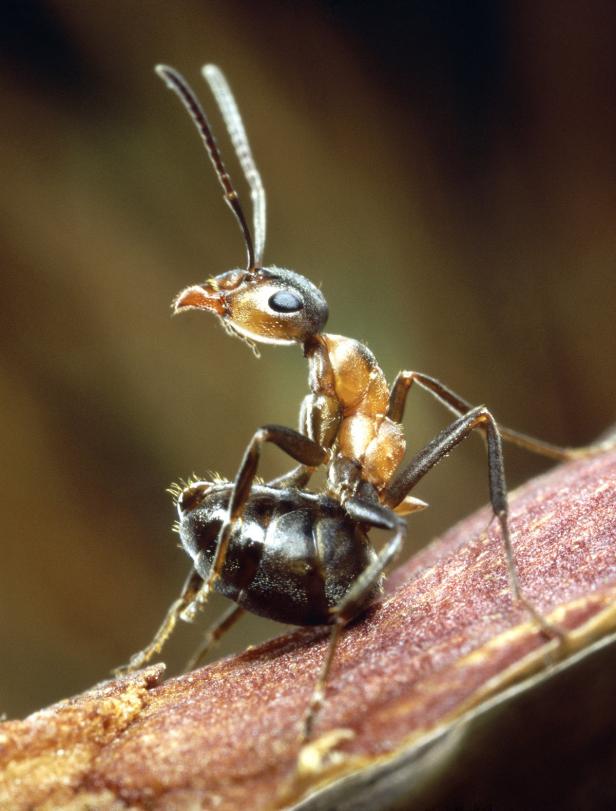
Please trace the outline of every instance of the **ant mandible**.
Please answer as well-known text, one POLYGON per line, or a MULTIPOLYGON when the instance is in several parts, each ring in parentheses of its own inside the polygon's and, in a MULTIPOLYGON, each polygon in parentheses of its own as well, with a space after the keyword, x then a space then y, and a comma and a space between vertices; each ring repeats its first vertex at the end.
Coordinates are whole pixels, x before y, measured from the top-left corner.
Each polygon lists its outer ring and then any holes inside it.
POLYGON ((498 425, 486 406, 475 407, 432 376, 412 371, 400 371, 391 389, 371 350, 354 339, 322 332, 329 314, 324 295, 311 281, 292 271, 262 264, 266 229, 266 196, 234 97, 221 70, 208 64, 202 70, 221 112, 252 196, 254 240, 204 111, 189 85, 175 69, 160 64, 155 70, 186 107, 203 140, 228 204, 240 226, 247 252, 247 268, 228 271, 181 291, 174 303, 175 314, 196 308, 216 314, 228 331, 252 343, 300 344, 308 363, 310 392, 302 402, 298 431, 275 424, 259 427, 248 445, 234 481, 193 481, 175 491, 181 542, 194 563, 189 578, 151 643, 132 658, 124 670, 138 669, 159 652, 179 618, 192 621, 213 588, 235 602, 231 609, 212 627, 188 667, 198 664, 207 650, 246 610, 287 624, 331 626, 329 646, 302 725, 302 740, 310 738, 341 629, 381 595, 383 574, 402 548, 407 525, 402 516, 427 506, 408 493, 448 453, 478 429, 487 443, 490 502, 502 534, 513 598, 523 604, 548 636, 563 635, 526 600, 518 579, 508 522, 508 506, 501 440, 507 440, 530 451, 558 460, 578 458, 604 451, 613 441, 576 449, 561 448, 498 425), (457 418, 421 450, 401 472, 395 473, 405 453, 405 439, 401 424, 407 397, 413 383, 427 390, 457 418), (272 442, 300 465, 268 484, 254 483, 263 444, 272 442), (328 478, 324 493, 305 490, 313 471, 325 464, 328 478), (390 530, 394 535, 377 554, 366 534, 373 527, 390 530))

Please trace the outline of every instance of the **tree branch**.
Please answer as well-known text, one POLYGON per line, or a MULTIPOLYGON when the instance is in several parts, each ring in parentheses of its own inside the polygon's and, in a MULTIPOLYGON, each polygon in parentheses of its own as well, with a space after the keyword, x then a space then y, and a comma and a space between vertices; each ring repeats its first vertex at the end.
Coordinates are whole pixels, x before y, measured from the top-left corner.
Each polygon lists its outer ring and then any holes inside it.
POLYGON ((512 495, 511 526, 520 578, 527 597, 552 621, 568 632, 568 645, 547 641, 522 607, 513 603, 498 529, 485 508, 462 522, 392 575, 390 596, 346 630, 338 647, 324 708, 316 723, 315 743, 302 752, 300 774, 296 773, 298 728, 326 649, 323 631, 303 629, 181 677, 162 682, 162 665, 106 683, 26 718, 0 724, 0 808, 188 809, 263 809, 301 804, 302 809, 419 808, 540 807, 543 795, 565 808, 588 807, 574 791, 611 791, 615 755, 612 677, 616 646, 608 644, 616 626, 616 452, 566 465, 530 482, 512 495))

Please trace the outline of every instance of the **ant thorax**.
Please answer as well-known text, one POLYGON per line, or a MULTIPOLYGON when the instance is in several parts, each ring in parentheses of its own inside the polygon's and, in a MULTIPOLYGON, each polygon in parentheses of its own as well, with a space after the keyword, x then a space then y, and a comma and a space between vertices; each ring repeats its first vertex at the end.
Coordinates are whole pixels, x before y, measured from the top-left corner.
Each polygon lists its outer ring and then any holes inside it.
MULTIPOLYGON (((385 376, 372 352, 364 345, 353 339, 338 335, 324 334, 317 337, 327 355, 328 364, 324 364, 321 358, 315 374, 311 374, 311 388, 315 395, 333 395, 337 405, 340 418, 336 431, 337 450, 341 455, 358 462, 360 466, 361 476, 380 490, 387 484, 404 456, 405 440, 401 425, 392 421, 387 415, 389 400, 389 390, 385 376)), ((307 353, 309 364, 316 353, 307 353)))

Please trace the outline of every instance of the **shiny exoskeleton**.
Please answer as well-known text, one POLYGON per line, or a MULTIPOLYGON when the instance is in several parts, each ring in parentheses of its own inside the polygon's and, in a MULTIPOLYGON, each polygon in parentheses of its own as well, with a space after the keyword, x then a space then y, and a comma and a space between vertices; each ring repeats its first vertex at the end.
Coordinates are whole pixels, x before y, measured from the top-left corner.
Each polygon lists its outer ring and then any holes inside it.
MULTIPOLYGON (((241 524, 231 534, 222 575, 216 582, 216 590, 250 612, 281 622, 302 625, 322 625, 331 623, 332 612, 343 601, 363 573, 376 563, 378 557, 366 534, 365 525, 355 520, 352 503, 344 507, 327 495, 301 491, 296 488, 277 488, 255 484, 244 507, 241 524)), ((226 519, 232 485, 198 482, 185 489, 178 500, 179 530, 185 550, 193 560, 196 571, 204 581, 212 568, 219 532, 226 519)), ((380 583, 375 579, 358 596, 353 609, 358 611, 368 606, 380 592, 380 583)))
POLYGON ((173 304, 176 313, 194 309, 215 313, 228 331, 251 343, 300 344, 308 363, 310 391, 302 403, 298 431, 278 425, 261 426, 251 439, 234 481, 193 481, 176 492, 181 542, 193 561, 193 570, 150 645, 131 659, 128 669, 140 667, 159 651, 179 618, 192 620, 213 588, 233 600, 233 608, 214 625, 192 663, 246 610, 286 623, 332 626, 329 648, 304 720, 303 737, 309 737, 324 690, 340 629, 380 595, 383 573, 403 545, 406 525, 402 516, 427 505, 408 494, 420 479, 474 430, 482 431, 487 444, 490 502, 500 525, 514 599, 522 602, 548 635, 562 632, 546 621, 525 598, 518 582, 507 518, 507 499, 501 439, 555 459, 568 459, 597 453, 613 442, 578 449, 560 448, 499 426, 487 407, 475 407, 434 378, 418 372, 400 371, 391 389, 371 350, 354 339, 322 332, 329 313, 323 294, 311 281, 292 271, 262 264, 266 216, 265 194, 233 95, 221 71, 210 64, 202 70, 221 111, 252 196, 254 239, 202 108, 186 81, 172 68, 158 65, 156 72, 180 98, 200 132, 228 204, 239 223, 247 251, 247 268, 228 271, 181 291, 173 304), (397 473, 406 445, 401 423, 408 393, 413 383, 429 392, 456 416, 454 421, 397 473), (263 486, 255 481, 263 444, 273 443, 300 464, 287 474, 263 486), (392 531, 392 537, 377 554, 366 534, 372 526, 392 531), (306 490, 312 473, 323 464, 328 470, 324 493, 306 490))

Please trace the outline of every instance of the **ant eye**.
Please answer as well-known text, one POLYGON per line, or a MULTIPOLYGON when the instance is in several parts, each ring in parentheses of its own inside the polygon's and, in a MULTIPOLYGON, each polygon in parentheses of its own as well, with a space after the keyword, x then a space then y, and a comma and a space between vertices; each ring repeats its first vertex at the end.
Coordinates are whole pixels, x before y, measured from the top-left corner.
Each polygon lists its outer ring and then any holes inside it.
POLYGON ((271 309, 277 312, 284 313, 289 313, 301 310, 304 306, 303 300, 298 294, 291 290, 282 290, 273 294, 270 298, 268 302, 271 309))

